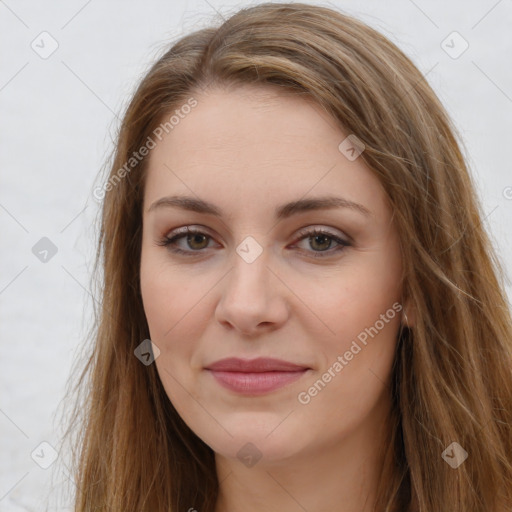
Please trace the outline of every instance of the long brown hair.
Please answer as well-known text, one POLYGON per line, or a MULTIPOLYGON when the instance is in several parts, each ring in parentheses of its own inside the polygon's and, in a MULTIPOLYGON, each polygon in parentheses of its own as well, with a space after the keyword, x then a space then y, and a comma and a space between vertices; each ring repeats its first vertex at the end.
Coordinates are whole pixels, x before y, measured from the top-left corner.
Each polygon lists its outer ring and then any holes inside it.
POLYGON ((202 29, 178 40, 151 68, 136 90, 122 121, 103 199, 95 273, 101 299, 91 336, 95 339, 76 387, 80 392, 68 433, 73 439, 76 485, 76 512, 103 510, 111 512, 195 510, 213 512, 218 491, 213 451, 184 424, 166 395, 154 364, 145 367, 134 355, 135 347, 150 337, 140 293, 139 275, 144 182, 149 156, 126 163, 154 136, 159 124, 195 97, 218 86, 227 87, 245 84, 280 87, 282 91, 307 96, 321 105, 344 131, 355 135, 366 145, 361 157, 382 183, 392 205, 402 251, 404 296, 413 306, 415 326, 399 332, 393 374, 392 434, 376 500, 381 511, 511 512, 512 508, 512 323, 503 285, 503 273, 482 223, 482 211, 454 129, 442 105, 417 68, 391 41, 359 21, 328 8, 301 3, 268 3, 240 10, 218 27, 202 29), (442 458, 443 451, 456 441, 469 455, 455 470, 442 458))

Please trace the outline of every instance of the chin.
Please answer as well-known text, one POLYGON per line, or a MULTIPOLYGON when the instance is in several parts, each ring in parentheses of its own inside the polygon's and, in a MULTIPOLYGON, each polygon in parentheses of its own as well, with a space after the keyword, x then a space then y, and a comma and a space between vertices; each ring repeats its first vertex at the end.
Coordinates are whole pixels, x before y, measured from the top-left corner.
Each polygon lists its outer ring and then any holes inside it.
POLYGON ((304 436, 296 432, 292 432, 291 425, 284 426, 278 424, 282 421, 271 421, 257 424, 253 421, 238 422, 236 426, 225 423, 226 428, 233 437, 226 434, 222 439, 203 438, 206 443, 213 449, 215 453, 224 458, 237 459, 248 467, 266 464, 274 465, 293 457, 300 451, 306 448, 304 436))

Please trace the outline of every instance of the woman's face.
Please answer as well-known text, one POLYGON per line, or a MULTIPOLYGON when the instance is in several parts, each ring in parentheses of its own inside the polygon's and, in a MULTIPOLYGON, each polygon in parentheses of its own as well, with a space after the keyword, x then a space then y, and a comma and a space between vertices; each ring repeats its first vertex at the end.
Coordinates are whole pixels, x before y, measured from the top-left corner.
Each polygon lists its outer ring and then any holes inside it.
POLYGON ((389 410, 388 385, 401 315, 401 264, 398 238, 383 188, 353 146, 331 118, 319 106, 302 98, 285 96, 273 89, 244 86, 231 91, 216 90, 195 97, 197 103, 151 151, 144 198, 141 279, 142 298, 152 341, 160 351, 155 363, 168 397, 184 421, 214 451, 225 458, 258 459, 272 463, 325 449, 357 435, 372 444, 389 410), (260 361, 245 367, 233 361, 213 366, 228 357, 251 361, 262 357, 280 360, 290 364, 260 361))

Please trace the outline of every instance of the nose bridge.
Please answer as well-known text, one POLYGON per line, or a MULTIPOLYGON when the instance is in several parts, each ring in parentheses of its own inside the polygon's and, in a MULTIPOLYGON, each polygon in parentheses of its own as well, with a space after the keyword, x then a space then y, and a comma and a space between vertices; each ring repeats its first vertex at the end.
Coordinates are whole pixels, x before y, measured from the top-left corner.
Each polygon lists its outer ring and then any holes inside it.
POLYGON ((228 280, 230 291, 235 293, 238 300, 245 300, 252 294, 252 299, 251 303, 255 305, 259 303, 263 300, 269 298, 267 287, 269 283, 268 275, 269 271, 267 267, 269 263, 269 250, 264 248, 252 237, 247 237, 236 249, 236 253, 233 258, 234 262, 234 267, 228 280))
POLYGON ((279 285, 267 266, 272 266, 270 249, 264 249, 253 237, 247 237, 236 247, 236 252, 233 256, 233 266, 224 283, 220 300, 217 306, 216 316, 218 321, 231 324, 235 328, 245 333, 253 332, 261 324, 278 324, 285 319, 287 311, 284 298, 279 295, 279 285))

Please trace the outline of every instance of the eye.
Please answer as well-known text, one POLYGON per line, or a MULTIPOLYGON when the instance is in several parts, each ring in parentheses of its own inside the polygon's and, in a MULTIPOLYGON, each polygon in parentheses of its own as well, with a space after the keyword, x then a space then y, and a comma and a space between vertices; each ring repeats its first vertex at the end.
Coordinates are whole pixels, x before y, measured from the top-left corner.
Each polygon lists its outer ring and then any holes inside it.
POLYGON ((299 233, 300 237, 298 243, 308 239, 308 246, 313 249, 313 251, 305 250, 312 256, 316 258, 328 257, 345 249, 346 247, 351 245, 348 241, 344 240, 337 235, 324 229, 314 228, 315 229, 303 230, 299 233), (337 246, 331 250, 333 243, 337 246))
POLYGON ((167 236, 157 242, 157 245, 168 247, 172 252, 189 256, 194 256, 193 252, 200 253, 204 249, 208 247, 208 242, 213 239, 207 234, 193 227, 186 226, 186 227, 175 229, 173 236, 167 236), (185 239, 185 243, 189 248, 185 250, 177 246, 177 242, 183 239, 185 239))
MULTIPOLYGON (((185 226, 174 231, 171 236, 166 236, 157 242, 157 245, 167 247, 171 252, 188 256, 194 256, 199 254, 209 247, 209 242, 213 240, 211 236, 195 227, 185 226), (179 247, 177 243, 183 240, 186 247, 179 247)), ((337 235, 324 229, 315 228, 313 229, 304 229, 299 232, 300 237, 295 243, 309 240, 308 246, 313 250, 300 249, 315 258, 327 257, 339 252, 351 245, 348 241, 344 240, 337 235), (333 244, 337 245, 332 249, 333 244)))

